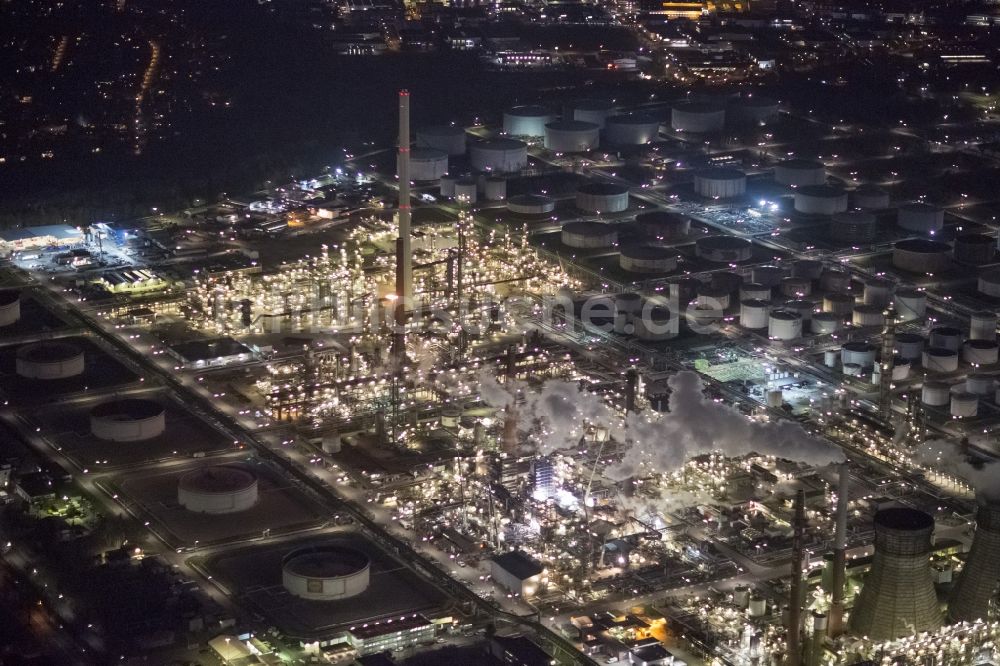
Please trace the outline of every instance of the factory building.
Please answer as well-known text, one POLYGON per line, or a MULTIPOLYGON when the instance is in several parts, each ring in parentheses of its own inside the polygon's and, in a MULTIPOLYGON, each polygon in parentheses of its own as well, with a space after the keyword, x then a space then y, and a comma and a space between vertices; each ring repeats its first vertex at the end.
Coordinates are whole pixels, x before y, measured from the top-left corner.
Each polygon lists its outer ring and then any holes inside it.
POLYGON ((187 368, 215 367, 244 362, 251 360, 256 356, 253 350, 230 337, 222 337, 213 339, 191 341, 170 345, 166 349, 167 353, 180 362, 187 368))
POLYGON ((544 583, 545 570, 542 565, 521 551, 512 551, 491 557, 491 574, 494 581, 503 588, 523 598, 527 598, 535 595, 544 583))
POLYGON ((84 235, 81 229, 67 225, 45 225, 39 226, 0 230, 0 254, 8 255, 14 252, 39 249, 47 247, 63 247, 78 244, 84 242, 84 235))

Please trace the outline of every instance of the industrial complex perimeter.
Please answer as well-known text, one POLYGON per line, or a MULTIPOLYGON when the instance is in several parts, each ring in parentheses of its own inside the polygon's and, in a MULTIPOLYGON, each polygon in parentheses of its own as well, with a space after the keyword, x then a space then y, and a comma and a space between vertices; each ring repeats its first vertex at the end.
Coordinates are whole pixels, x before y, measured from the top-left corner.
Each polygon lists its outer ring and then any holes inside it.
MULTIPOLYGON (((667 78, 677 94, 619 100, 576 89, 501 110, 477 109, 478 121, 410 126, 422 99, 398 90, 398 145, 378 146, 308 177, 131 222, 0 229, 0 473, 4 599, 26 640, 5 646, 0 663, 45 652, 64 664, 620 664, 683 666, 983 665, 1000 663, 1000 346, 999 168, 991 138, 1000 130, 988 85, 948 100, 963 122, 903 109, 892 123, 786 101, 779 83, 736 85, 733 67, 698 68, 692 45, 667 78)), ((727 44, 773 30, 811 47, 784 64, 759 56, 743 65, 800 73, 830 63, 819 25, 847 45, 854 62, 914 50, 927 84, 912 89, 914 109, 949 73, 979 61, 971 36, 958 51, 918 13, 838 14, 820 4, 787 14, 666 1, 654 14, 714 26, 727 44)), ((681 37, 636 20, 636 8, 613 15, 653 50, 681 37)), ((960 30, 988 29, 991 17, 975 15, 960 30)), ((832 104, 844 82, 822 81, 832 104)))

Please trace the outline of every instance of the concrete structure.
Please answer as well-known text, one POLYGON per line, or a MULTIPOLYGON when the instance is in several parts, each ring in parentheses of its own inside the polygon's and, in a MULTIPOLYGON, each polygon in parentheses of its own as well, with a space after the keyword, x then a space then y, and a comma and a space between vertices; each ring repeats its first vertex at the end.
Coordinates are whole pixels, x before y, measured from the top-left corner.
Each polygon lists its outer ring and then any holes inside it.
POLYGON ((561 240, 563 244, 569 247, 584 249, 609 248, 617 242, 617 229, 612 225, 598 222, 584 221, 566 223, 561 229, 561 240))
POLYGON ((90 413, 91 433, 98 438, 108 441, 124 442, 141 441, 156 437, 164 433, 166 427, 164 407, 154 400, 127 398, 103 403, 93 408, 90 413))
POLYGON ((922 364, 924 369, 929 372, 944 373, 956 372, 958 368, 958 356, 957 352, 947 349, 932 347, 928 347, 922 353, 922 364))
POLYGON ((598 147, 600 130, 598 125, 590 122, 575 120, 561 120, 545 124, 544 147, 548 150, 559 153, 570 153, 590 151, 598 147))
POLYGON ((443 151, 450 156, 458 156, 466 153, 466 133, 463 127, 451 125, 444 125, 423 128, 416 132, 416 145, 420 148, 431 148, 443 151))
POLYGON ((527 165, 527 146, 524 142, 513 139, 496 139, 492 140, 476 142, 469 146, 470 165, 477 170, 483 172, 512 173, 524 169, 527 165))
POLYGON ((825 165, 818 161, 801 159, 790 159, 777 164, 774 168, 774 178, 777 183, 791 187, 800 187, 826 184, 827 173, 825 165))
POLYGON ((913 273, 938 273, 947 269, 951 265, 950 254, 951 248, 947 243, 923 239, 909 239, 895 243, 892 258, 893 267, 913 273))
POLYGON ((418 148, 411 151, 410 156, 410 181, 432 181, 440 178, 448 172, 448 155, 445 151, 433 148, 418 148))
POLYGON ((828 228, 828 233, 831 239, 836 242, 844 242, 852 244, 869 244, 874 240, 877 228, 877 219, 874 214, 862 211, 850 211, 835 214, 832 218, 828 228))
POLYGON ((957 235, 954 242, 953 251, 954 258, 957 262, 978 265, 993 262, 996 252, 996 239, 986 234, 966 233, 957 235))
POLYGON ((904 230, 924 235, 933 235, 942 230, 944 223, 944 209, 918 202, 912 202, 901 205, 897 212, 897 226, 904 230))
POLYGON ((931 537, 934 529, 934 520, 924 512, 908 508, 890 508, 877 512, 874 519, 875 533, 875 552, 873 562, 850 616, 849 627, 854 634, 867 637, 874 641, 885 641, 939 628, 944 622, 938 604, 930 568, 931 537))
POLYGON ((741 301, 740 306, 740 324, 744 327, 750 329, 762 329, 768 327, 769 323, 770 302, 758 299, 746 299, 741 301))
POLYGON ((620 253, 619 260, 620 267, 626 271, 640 273, 665 273, 675 271, 678 265, 678 256, 675 250, 661 246, 639 245, 622 248, 620 253))
POLYGON ((746 174, 738 169, 724 168, 713 168, 696 171, 694 178, 694 191, 701 196, 714 199, 738 197, 746 193, 746 174))
POLYGON ((178 485, 178 503, 187 510, 198 513, 217 514, 235 513, 249 509, 257 503, 259 490, 257 476, 247 467, 237 464, 225 464, 206 467, 184 474, 180 479, 178 485))
POLYGON ((545 571, 543 566, 522 551, 513 551, 493 556, 490 561, 492 577, 495 583, 504 588, 523 598, 528 598, 534 596, 543 584, 545 571))
POLYGON ((979 292, 985 295, 993 297, 1000 298, 1000 269, 994 269, 984 272, 979 277, 977 287, 979 292))
POLYGON ((592 182, 580 186, 576 191, 575 200, 577 208, 583 211, 594 213, 607 213, 620 212, 626 210, 629 204, 628 187, 608 183, 592 182))
POLYGON ((604 127, 605 140, 609 145, 618 146, 631 146, 644 145, 658 139, 661 122, 660 119, 653 116, 642 114, 631 114, 627 115, 616 115, 607 117, 604 127))
POLYGON ((282 583, 286 591, 301 599, 324 602, 348 599, 364 592, 369 587, 371 560, 366 554, 356 549, 331 544, 310 546, 296 549, 287 554, 282 561, 282 583))
POLYGON ((794 207, 797 212, 812 215, 832 215, 846 211, 848 206, 848 199, 846 191, 838 187, 823 185, 808 185, 797 188, 794 194, 794 207))
POLYGON ((546 107, 534 105, 515 106, 505 112, 503 118, 503 130, 508 135, 517 137, 542 138, 545 134, 545 125, 555 120, 554 114, 546 107))
POLYGON ((984 366, 996 364, 998 361, 998 353, 1000 349, 996 342, 985 340, 969 340, 963 345, 962 352, 962 360, 965 362, 975 366, 984 366))
POLYGON ((850 197, 852 206, 863 210, 882 210, 890 207, 890 196, 888 192, 877 186, 871 185, 863 185, 850 192, 850 197))
POLYGON ((801 314, 797 312, 786 310, 775 310, 770 312, 768 323, 768 338, 775 340, 793 340, 801 337, 803 327, 803 323, 801 314))
POLYGON ((723 131, 725 124, 726 114, 725 107, 708 102, 681 102, 672 106, 671 117, 671 128, 676 131, 703 134, 723 131))
POLYGON ((606 119, 614 114, 614 106, 609 100, 592 100, 581 100, 569 105, 564 116, 569 119, 596 124, 599 128, 603 129, 605 125, 606 119))
POLYGON ((30 379, 51 380, 69 378, 83 374, 85 370, 85 358, 83 350, 70 343, 58 341, 48 341, 27 344, 18 348, 16 353, 15 366, 17 374, 22 377, 30 379))
POLYGON ((540 216, 552 213, 555 209, 555 200, 545 195, 529 194, 525 195, 518 195, 507 199, 507 207, 510 212, 526 216, 540 216))
POLYGON ((966 563, 959 575, 949 596, 948 605, 948 618, 953 622, 974 622, 978 620, 986 621, 990 619, 989 610, 1000 581, 1000 504, 980 496, 976 517, 976 530, 966 563))
POLYGON ((17 322, 20 318, 21 313, 20 304, 20 291, 12 289, 0 291, 0 327, 8 326, 17 322))
POLYGON ((923 319, 926 314, 927 300, 926 293, 917 289, 905 288, 896 291, 893 301, 899 321, 904 322, 923 319))
POLYGON ((662 242, 672 242, 685 238, 690 232, 690 225, 691 221, 689 217, 673 212, 655 210, 641 213, 635 217, 635 224, 643 235, 651 240, 662 242))
POLYGON ((717 263, 737 263, 751 259, 753 252, 753 247, 751 241, 733 236, 709 236, 696 240, 696 253, 698 257, 717 263))

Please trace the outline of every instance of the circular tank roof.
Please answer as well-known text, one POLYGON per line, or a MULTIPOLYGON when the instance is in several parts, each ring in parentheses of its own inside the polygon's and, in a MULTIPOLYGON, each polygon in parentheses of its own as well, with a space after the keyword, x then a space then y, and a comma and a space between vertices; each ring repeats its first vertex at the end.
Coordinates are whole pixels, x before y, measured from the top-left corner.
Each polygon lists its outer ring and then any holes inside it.
POLYGON ((9 305, 19 300, 20 296, 20 292, 16 289, 0 290, 0 306, 9 305))
POLYGON ((155 401, 142 399, 128 398, 103 403, 90 410, 93 417, 122 421, 139 420, 153 417, 163 413, 164 409, 162 405, 155 401))
POLYGON ((702 169, 697 171, 695 175, 699 178, 718 180, 741 180, 747 177, 743 171, 734 168, 716 167, 702 169))
POLYGON ((413 148, 411 151, 411 160, 436 160, 447 159, 448 155, 445 151, 433 148, 413 148))
POLYGON ((610 196, 625 194, 628 192, 628 188, 624 186, 608 183, 593 182, 581 185, 577 191, 581 193, 593 195, 610 196))
POLYGON ((658 117, 648 114, 621 114, 607 118, 606 123, 622 125, 634 125, 657 124, 661 122, 658 117))
POLYGON ((905 251, 914 253, 937 254, 950 251, 950 247, 947 243, 925 239, 908 239, 895 243, 894 248, 905 251))
POLYGON ((973 233, 958 234, 955 239, 957 243, 967 244, 971 245, 990 246, 996 242, 995 238, 985 234, 973 233))
POLYGON ((667 247, 644 245, 637 245, 620 249, 623 256, 635 259, 655 260, 672 258, 677 256, 677 252, 667 247))
POLYGON ((845 195, 846 191, 840 188, 828 185, 807 185, 797 189, 795 194, 801 194, 807 196, 818 198, 838 198, 845 195))
POLYGON ((470 149, 495 150, 513 150, 526 149, 527 144, 517 139, 503 138, 497 138, 472 144, 470 149))
POLYGON ((568 232, 573 234, 589 236, 603 236, 615 232, 615 228, 611 225, 599 222, 587 221, 568 222, 562 227, 562 231, 568 232))
POLYGON ((702 238, 697 241, 698 245, 705 249, 728 250, 737 250, 746 248, 752 244, 749 240, 732 236, 718 235, 720 236, 711 236, 702 238))
POLYGON ((558 131, 575 132, 580 132, 597 130, 600 128, 597 124, 585 121, 575 120, 560 120, 552 122, 546 124, 546 129, 558 131))
POLYGON ((901 507, 884 509, 876 513, 874 520, 876 526, 897 530, 910 531, 916 531, 929 529, 933 527, 935 521, 926 513, 912 508, 901 507))
POLYGON ((782 168, 789 169, 800 169, 804 170, 825 169, 825 165, 819 161, 800 158, 793 158, 781 162, 777 165, 782 168))
POLYGON ((523 105, 513 107, 506 111, 506 113, 513 116, 530 117, 542 117, 552 115, 552 112, 546 107, 539 105, 523 105))
POLYGON ((257 481, 255 474, 249 470, 237 465, 229 465, 217 465, 193 471, 186 474, 180 479, 180 486, 186 490, 201 493, 229 493, 249 488, 257 481))
POLYGON ((64 342, 49 342, 30 343, 19 348, 16 354, 17 358, 28 361, 40 363, 65 361, 76 357, 83 352, 80 348, 72 344, 64 342))
POLYGON ((370 565, 370 558, 364 553, 356 549, 334 545, 322 545, 306 547, 294 550, 284 557, 283 562, 284 569, 299 576, 312 579, 337 578, 348 576, 363 570, 370 565))

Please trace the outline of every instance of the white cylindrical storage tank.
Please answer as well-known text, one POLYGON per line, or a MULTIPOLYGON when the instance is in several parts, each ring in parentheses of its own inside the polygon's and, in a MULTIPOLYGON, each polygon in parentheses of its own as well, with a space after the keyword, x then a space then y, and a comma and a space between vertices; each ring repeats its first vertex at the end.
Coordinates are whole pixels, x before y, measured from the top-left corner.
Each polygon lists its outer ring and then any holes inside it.
POLYGON ((751 259, 753 254, 753 247, 751 241, 733 236, 709 236, 701 238, 696 241, 696 253, 698 257, 717 263, 737 263, 751 259))
POLYGON ((731 301, 731 292, 725 289, 709 284, 704 284, 699 287, 697 295, 697 306, 706 310, 714 308, 724 310, 730 307, 731 301))
POLYGON ((165 411, 162 405, 152 400, 127 398, 103 403, 93 408, 90 413, 91 434, 106 441, 125 442, 148 440, 163 434, 165 430, 165 411))
POLYGON ((410 175, 412 181, 430 181, 437 180, 448 172, 448 154, 444 151, 432 148, 417 148, 410 151, 410 175))
POLYGON ((23 345, 17 349, 15 361, 16 372, 19 376, 30 379, 40 379, 44 380, 69 378, 83 374, 85 370, 85 358, 83 350, 70 343, 58 341, 47 341, 23 345))
POLYGON ((867 305, 873 305, 885 308, 889 305, 892 299, 892 294, 894 283, 890 280, 879 278, 874 278, 866 281, 864 287, 863 302, 867 305))
POLYGON ((924 350, 922 356, 922 364, 925 370, 933 372, 946 373, 955 372, 958 368, 958 354, 954 351, 947 349, 932 347, 924 350))
POLYGON ((770 301, 772 294, 771 288, 757 283, 749 282, 751 283, 745 283, 740 286, 740 298, 744 300, 748 299, 770 301))
POLYGON ((842 364, 842 372, 845 376, 856 377, 860 377, 863 373, 863 368, 860 364, 850 363, 848 364, 842 364))
POLYGON ((258 478, 249 468, 236 464, 226 464, 202 468, 183 475, 178 483, 178 503, 187 510, 198 513, 219 514, 233 513, 246 510, 255 505, 258 499, 258 478))
POLYGON ((816 306, 815 302, 803 299, 794 299, 786 301, 782 306, 782 309, 799 313, 802 318, 804 330, 806 329, 813 316, 816 306))
POLYGON ((835 350, 825 350, 824 353, 824 365, 827 367, 833 368, 837 367, 839 360, 839 353, 835 350))
POLYGON ((527 194, 510 197, 507 201, 507 209, 513 213, 524 216, 541 216, 551 214, 555 209, 555 200, 548 196, 535 194, 527 194))
POLYGON ((814 334, 820 335, 824 335, 836 333, 844 326, 843 316, 830 312, 819 312, 812 315, 811 327, 814 334))
POLYGON ((674 212, 655 210, 638 214, 634 220, 642 235, 653 241, 668 243, 684 239, 689 235, 691 218, 674 212))
POLYGON ((738 169, 722 168, 702 169, 695 173, 694 180, 694 191, 701 196, 714 199, 739 197, 746 193, 746 174, 738 169))
POLYGON ((746 299, 741 301, 740 318, 740 324, 744 327, 750 329, 762 329, 767 327, 769 322, 768 317, 770 309, 769 301, 757 299, 746 299))
POLYGON ((780 408, 784 402, 782 389, 771 389, 767 391, 766 398, 766 403, 769 408, 780 408))
POLYGON ((961 347, 963 340, 963 334, 960 328, 949 326, 941 326, 934 328, 930 331, 928 343, 930 347, 934 347, 947 349, 951 351, 958 352, 961 347))
POLYGON ((612 247, 617 241, 617 232, 614 226, 600 222, 584 221, 568 222, 563 226, 561 232, 561 240, 563 244, 569 247, 584 249, 607 248, 612 247))
POLYGON ((581 100, 572 104, 568 107, 568 111, 565 115, 573 120, 582 121, 595 124, 600 128, 604 128, 606 119, 614 113, 614 106, 610 101, 604 100, 581 100))
POLYGON ((954 242, 953 255, 956 261, 963 263, 980 265, 992 262, 995 256, 997 240, 987 234, 969 233, 957 235, 954 242))
POLYGON ((620 146, 634 146, 647 144, 658 139, 661 121, 653 116, 642 114, 618 115, 610 116, 605 120, 604 130, 606 142, 611 145, 620 146))
POLYGON ((743 126, 763 126, 778 118, 779 106, 777 100, 761 95, 754 95, 750 94, 731 99, 728 104, 728 112, 732 121, 743 126))
POLYGON ((979 373, 972 373, 967 376, 965 386, 965 390, 969 393, 978 395, 993 396, 996 389, 996 382, 993 376, 979 373))
POLYGON ((455 195, 455 184, 457 180, 454 176, 443 175, 440 179, 440 194, 442 197, 453 198, 455 195))
POLYGON ((978 283, 977 287, 979 292, 989 296, 1000 297, 1000 269, 992 269, 981 274, 978 279, 978 283))
POLYGON ((497 177, 489 177, 485 180, 484 187, 484 198, 489 201, 502 201, 506 199, 507 182, 505 178, 497 177))
POLYGON ((956 391, 951 393, 950 406, 950 412, 953 417, 958 417, 962 418, 969 417, 976 417, 978 410, 979 396, 963 391, 956 391))
POLYGON ((792 187, 800 187, 822 185, 826 183, 827 175, 825 166, 820 162, 802 159, 790 159, 777 164, 774 168, 774 178, 777 183, 792 187))
POLYGON ((847 271, 836 269, 824 269, 820 277, 820 288, 827 292, 834 292, 838 293, 845 292, 850 288, 851 282, 851 274, 847 271))
POLYGON ((890 196, 888 192, 879 187, 872 185, 863 185, 850 192, 851 203, 854 207, 864 210, 882 210, 890 207, 890 196))
POLYGON ((520 171, 527 166, 527 145, 523 142, 512 139, 495 139, 493 140, 477 142, 470 145, 469 150, 470 162, 474 169, 484 172, 511 173, 520 171))
POLYGON ((867 369, 874 365, 877 351, 874 345, 862 342, 848 342, 841 347, 841 364, 853 363, 867 369))
POLYGON ((619 257, 619 265, 624 270, 637 273, 667 273, 676 270, 678 265, 678 256, 676 251, 670 248, 659 246, 640 245, 622 248, 619 257))
POLYGON ((712 273, 710 283, 717 288, 723 289, 728 293, 732 294, 737 292, 742 284, 743 280, 739 274, 731 271, 719 271, 712 273))
POLYGON ((846 193, 842 188, 825 185, 811 185, 798 188, 794 194, 794 209, 803 214, 828 216, 846 211, 848 206, 848 198, 846 193))
POLYGON ((882 307, 875 305, 862 304, 855 307, 852 314, 852 321, 855 326, 862 327, 882 327, 885 323, 884 311, 882 307))
POLYGON ((832 293, 824 296, 823 301, 823 311, 834 314, 843 319, 848 316, 853 312, 856 302, 854 296, 844 293, 832 293))
POLYGON ((990 311, 979 311, 970 314, 970 325, 969 338, 976 340, 987 340, 992 341, 996 339, 996 334, 998 319, 996 312, 990 311))
POLYGON ((453 156, 465 155, 466 149, 466 134, 464 128, 459 126, 444 125, 424 128, 416 131, 416 145, 421 148, 430 148, 443 151, 448 155, 453 156))
POLYGON ((767 601, 765 597, 754 594, 750 596, 748 611, 750 617, 755 618, 763 617, 767 611, 767 601))
POLYGON ((1000 350, 996 342, 985 340, 969 340, 963 345, 962 352, 962 360, 965 362, 975 366, 986 366, 998 363, 998 353, 1000 350))
POLYGON ((801 278, 805 278, 811 280, 816 280, 821 277, 823 269, 823 265, 821 261, 810 259, 801 259, 793 262, 791 272, 792 277, 801 278))
POLYGON ((945 270, 951 265, 950 253, 951 247, 946 243, 924 239, 909 239, 895 243, 893 250, 892 260, 893 266, 899 269, 919 274, 932 273, 939 273, 945 270))
POLYGON ((477 202, 478 190, 478 184, 476 180, 472 179, 459 179, 455 184, 455 190, 454 199, 458 202, 466 204, 473 204, 477 202))
POLYGON ((643 298, 641 294, 634 292, 623 292, 625 293, 616 294, 614 298, 614 306, 615 312, 625 314, 629 320, 641 316, 643 305, 643 298))
POLYGON ((320 602, 337 601, 357 596, 369 589, 371 561, 366 554, 356 549, 334 544, 318 544, 295 549, 282 559, 282 584, 287 592, 298 598, 320 602))
POLYGON ((855 244, 867 244, 872 242, 875 237, 877 228, 877 219, 874 214, 863 211, 846 211, 834 215, 831 219, 828 230, 831 239, 840 242, 855 244))
POLYGON ((811 280, 804 277, 787 277, 782 279, 781 284, 781 291, 786 297, 794 298, 804 296, 811 294, 812 286, 811 280))
POLYGON ((545 134, 545 125, 555 120, 554 114, 546 107, 535 105, 515 106, 504 113, 503 128, 505 133, 511 136, 520 136, 532 138, 542 138, 545 134))
POLYGON ((771 288, 776 287, 786 275, 785 269, 779 266, 765 265, 752 268, 752 282, 771 288))
POLYGON ((949 404, 951 396, 950 388, 948 384, 941 382, 930 381, 923 384, 921 394, 921 400, 922 404, 930 406, 943 406, 949 404))
POLYGON ((901 332, 896 334, 894 348, 896 353, 904 359, 913 361, 921 358, 925 343, 924 339, 921 335, 910 332, 901 332))
POLYGON ((5 327, 17 322, 20 318, 20 292, 17 290, 9 289, 0 291, 0 327, 5 327))
POLYGON ((745 609, 749 606, 750 588, 746 585, 738 585, 734 588, 733 595, 733 604, 740 608, 745 609))
POLYGON ((905 230, 924 235, 932 235, 940 232, 944 224, 944 209, 918 202, 902 204, 899 208, 897 214, 897 226, 905 230))
POLYGON ((723 131, 725 124, 725 108, 709 102, 680 102, 672 107, 671 114, 671 126, 675 131, 697 133, 711 133, 723 131))
POLYGON ((801 337, 803 325, 802 316, 797 312, 782 310, 775 310, 769 313, 768 338, 776 340, 793 340, 801 337))
POLYGON ((607 183, 591 182, 581 186, 576 190, 575 202, 578 209, 593 213, 608 213, 619 212, 627 210, 629 203, 628 187, 607 183))
POLYGON ((925 292, 915 289, 898 289, 894 297, 894 303, 897 314, 897 320, 905 322, 923 319, 926 313, 927 298, 925 292))
POLYGON ((911 361, 897 357, 894 357, 894 360, 891 373, 891 379, 894 381, 901 381, 909 378, 911 367, 911 361))
POLYGON ((677 322, 672 320, 671 311, 667 308, 657 306, 650 309, 642 316, 635 320, 635 334, 641 340, 654 342, 670 339, 676 335, 677 322))
POLYGON ((545 127, 545 134, 544 145, 546 149, 559 153, 571 153, 591 151, 599 146, 599 128, 597 124, 576 120, 562 120, 548 123, 545 127))

